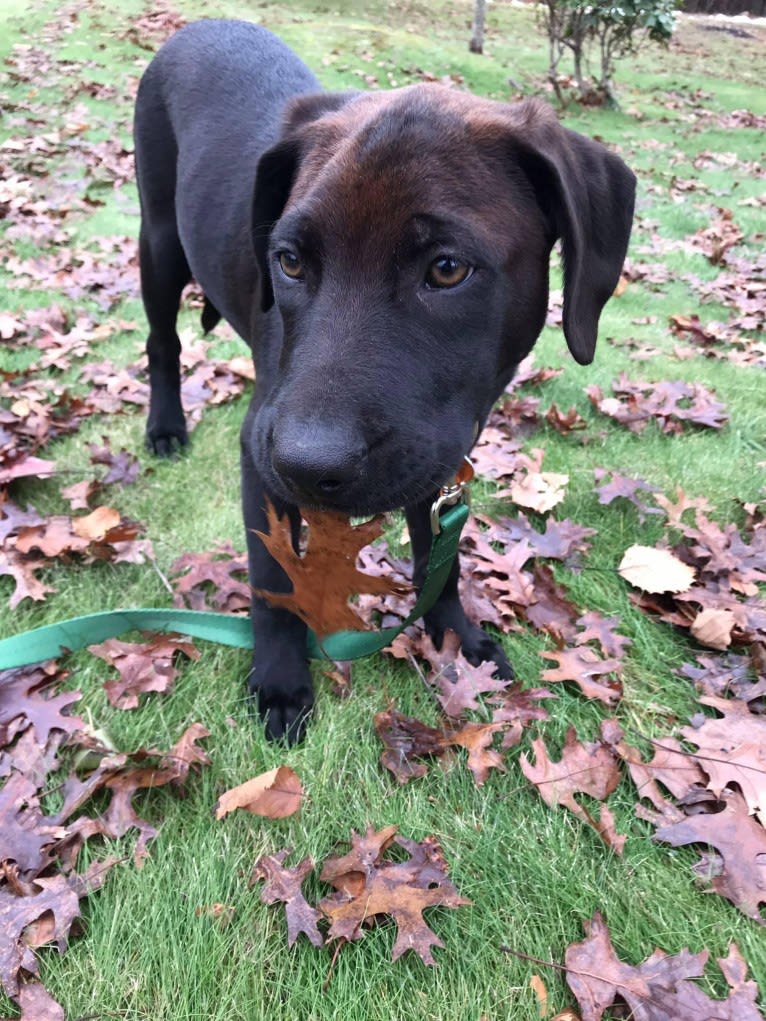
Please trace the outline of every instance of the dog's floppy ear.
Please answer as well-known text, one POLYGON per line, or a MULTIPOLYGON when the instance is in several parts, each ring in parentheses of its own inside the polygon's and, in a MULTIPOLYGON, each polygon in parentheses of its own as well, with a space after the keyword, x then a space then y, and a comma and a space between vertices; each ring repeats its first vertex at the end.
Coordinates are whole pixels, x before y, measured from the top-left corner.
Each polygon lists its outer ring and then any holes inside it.
POLYGON ((299 96, 288 105, 285 115, 281 140, 262 155, 257 167, 252 218, 253 244, 261 282, 261 306, 264 313, 272 306, 274 299, 268 260, 268 248, 271 231, 285 208, 306 147, 309 143, 305 129, 324 115, 338 110, 357 94, 355 92, 310 94, 299 96))
POLYGON ((585 365, 593 361, 600 313, 617 285, 627 249, 632 222, 635 196, 635 176, 620 158, 600 144, 561 126, 549 110, 535 104, 525 130, 515 135, 520 147, 519 157, 556 238, 561 238, 564 270, 563 328, 569 349, 579 363, 585 365))

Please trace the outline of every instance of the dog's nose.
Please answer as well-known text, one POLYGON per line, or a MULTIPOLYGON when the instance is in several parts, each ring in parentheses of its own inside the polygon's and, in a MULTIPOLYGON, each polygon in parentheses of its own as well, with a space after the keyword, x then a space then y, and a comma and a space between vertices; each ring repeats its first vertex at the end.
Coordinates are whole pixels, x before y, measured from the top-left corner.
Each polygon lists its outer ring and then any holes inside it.
POLYGON ((291 423, 275 430, 273 435, 272 462, 274 470, 298 498, 307 497, 319 503, 331 501, 341 495, 344 489, 359 476, 367 453, 367 446, 363 439, 352 432, 332 425, 291 423))

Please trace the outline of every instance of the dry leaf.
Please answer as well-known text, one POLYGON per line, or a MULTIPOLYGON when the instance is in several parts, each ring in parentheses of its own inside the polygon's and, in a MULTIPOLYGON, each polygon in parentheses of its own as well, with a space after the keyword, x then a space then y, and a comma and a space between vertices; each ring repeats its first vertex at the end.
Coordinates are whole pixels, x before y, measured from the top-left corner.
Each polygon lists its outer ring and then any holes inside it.
POLYGON ((626 550, 618 569, 618 573, 631 584, 648 592, 655 593, 669 592, 678 593, 688 591, 695 579, 695 571, 668 551, 640 545, 633 545, 626 550))
POLYGON ((266 884, 261 893, 261 901, 266 904, 281 902, 285 904, 288 930, 288 946, 292 947, 301 931, 315 947, 323 946, 324 940, 317 924, 322 917, 320 912, 306 901, 301 889, 304 878, 313 870, 313 860, 307 856, 295 867, 284 867, 284 861, 290 852, 287 848, 276 854, 263 856, 255 863, 249 882, 250 887, 257 881, 264 880, 266 884))
POLYGON ((397 922, 397 936, 392 953, 392 960, 397 960, 408 948, 418 954, 426 965, 435 965, 431 947, 444 947, 443 943, 428 926, 423 917, 423 910, 437 906, 455 908, 472 903, 461 896, 448 878, 446 862, 436 838, 431 836, 419 842, 396 837, 395 842, 411 855, 406 861, 390 861, 368 854, 368 845, 380 845, 383 836, 383 849, 389 846, 389 838, 395 828, 389 827, 377 835, 371 829, 363 839, 352 833, 352 851, 341 859, 328 859, 320 877, 330 881, 338 891, 320 901, 320 909, 331 923, 327 938, 352 942, 363 937, 362 928, 376 918, 389 915, 397 922), (350 893, 345 868, 356 879, 362 879, 359 892, 350 893))
POLYGON ((267 508, 269 533, 256 532, 270 553, 285 571, 294 587, 290 594, 279 594, 258 589, 253 590, 254 594, 266 600, 272 605, 286 608, 301 618, 319 637, 341 630, 359 630, 362 623, 360 618, 348 604, 349 597, 362 592, 382 595, 403 593, 409 589, 385 577, 362 574, 355 566, 359 550, 380 536, 383 526, 378 518, 353 527, 346 515, 328 511, 308 510, 302 513, 309 526, 309 539, 306 554, 302 558, 293 550, 289 520, 280 519, 270 502, 267 508))
POLYGON ((731 637, 736 621, 733 611, 711 608, 705 608, 699 612, 691 625, 690 630, 692 634, 700 643, 716 649, 723 650, 727 649, 731 643, 731 637))
POLYGON ((622 698, 622 684, 619 678, 610 676, 614 674, 619 675, 621 668, 621 661, 615 658, 604 659, 590 647, 585 645, 567 648, 554 652, 541 651, 540 656, 556 663, 557 667, 544 670, 541 674, 541 680, 547 683, 570 681, 576 682, 586 697, 597 699, 610 707, 614 705, 622 698))
POLYGON ((700 985, 692 980, 702 976, 709 956, 707 950, 694 954, 685 948, 673 957, 658 948, 638 966, 627 964, 617 958, 604 918, 597 912, 591 921, 584 923, 586 939, 568 947, 565 958, 568 983, 582 1010, 582 1021, 600 1021, 611 1007, 626 1006, 630 1018, 650 1021, 761 1021, 762 1016, 756 1005, 758 991, 755 982, 746 980, 746 965, 735 946, 731 944, 729 956, 718 961, 729 987, 729 995, 723 1000, 709 998, 700 985))
POLYGON ((619 764, 615 752, 603 738, 604 726, 608 726, 608 721, 602 728, 602 741, 584 744, 578 740, 574 728, 569 728, 560 761, 556 762, 550 759, 542 738, 531 741, 535 762, 531 763, 526 754, 521 755, 519 762, 522 772, 536 787, 543 800, 552 807, 565 806, 580 820, 594 829, 605 843, 619 855, 623 852, 626 837, 616 832, 612 815, 605 804, 601 805, 600 814, 597 818, 574 798, 576 794, 584 793, 602 802, 616 789, 620 779, 619 764))
POLYGON ((299 809, 302 798, 302 786, 297 774, 289 767, 281 766, 260 775, 222 794, 215 805, 215 818, 219 820, 234 810, 239 808, 271 819, 282 818, 292 815, 299 809))
POLYGON ((548 994, 546 986, 542 978, 539 975, 535 974, 530 977, 529 984, 534 992, 538 1002, 539 1015, 543 1019, 547 1018, 549 1011, 548 998, 548 994))
POLYGON ((532 509, 540 513, 545 513, 550 510, 565 498, 565 487, 569 481, 569 475, 550 472, 537 472, 529 471, 526 475, 519 479, 514 478, 508 491, 512 501, 517 505, 532 509))
POLYGON ((103 506, 97 508, 87 516, 72 519, 72 529, 75 534, 90 541, 101 539, 113 528, 117 527, 121 520, 120 513, 114 508, 103 506))

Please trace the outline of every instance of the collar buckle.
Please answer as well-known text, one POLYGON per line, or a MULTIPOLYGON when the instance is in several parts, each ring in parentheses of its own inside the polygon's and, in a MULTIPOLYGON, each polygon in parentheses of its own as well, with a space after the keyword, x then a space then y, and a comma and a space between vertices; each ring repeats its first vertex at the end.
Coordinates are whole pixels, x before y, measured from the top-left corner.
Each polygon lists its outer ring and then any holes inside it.
POLYGON ((474 477, 475 472, 471 461, 466 455, 462 464, 454 477, 448 484, 441 488, 437 497, 431 507, 430 513, 431 529, 434 536, 438 535, 441 531, 440 513, 443 508, 453 506, 462 501, 466 504, 470 504, 470 494, 468 486, 474 477))

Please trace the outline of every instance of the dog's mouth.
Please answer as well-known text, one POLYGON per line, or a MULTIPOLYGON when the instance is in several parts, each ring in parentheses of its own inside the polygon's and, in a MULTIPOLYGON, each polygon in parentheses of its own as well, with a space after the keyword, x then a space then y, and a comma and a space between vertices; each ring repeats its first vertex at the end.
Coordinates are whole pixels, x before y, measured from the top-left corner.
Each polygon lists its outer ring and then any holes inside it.
POLYGON ((271 464, 265 480, 267 489, 280 500, 302 508, 340 513, 352 517, 366 517, 432 502, 443 492, 467 483, 474 474, 468 458, 458 453, 450 466, 440 465, 425 471, 422 464, 410 466, 403 463, 400 473, 378 473, 370 466, 351 482, 340 484, 332 479, 318 480, 319 484, 307 488, 286 481, 271 464))
POLYGON ((283 419, 277 427, 271 414, 263 414, 252 435, 254 461, 261 466, 263 480, 273 499, 305 509, 330 511, 356 517, 368 516, 432 502, 443 488, 452 485, 475 438, 477 427, 464 421, 421 424, 417 431, 411 427, 398 428, 378 422, 374 435, 364 436, 365 428, 353 424, 347 429, 320 421, 296 429, 289 419, 283 419))
POLYGON ((338 491, 331 490, 321 494, 285 484, 275 471, 269 486, 280 499, 306 509, 327 511, 345 514, 351 517, 362 517, 394 511, 435 499, 441 490, 448 487, 455 474, 406 479, 400 478, 389 484, 376 483, 372 486, 357 485, 338 491))

